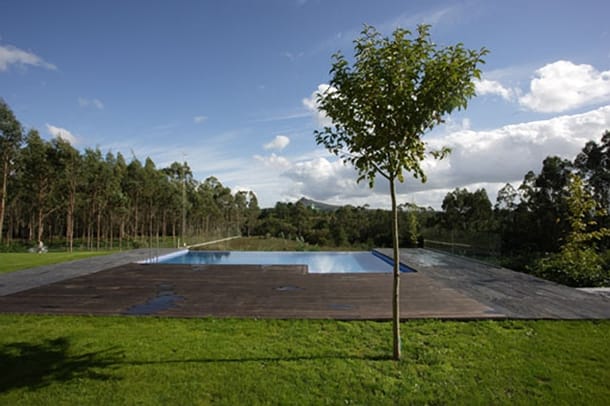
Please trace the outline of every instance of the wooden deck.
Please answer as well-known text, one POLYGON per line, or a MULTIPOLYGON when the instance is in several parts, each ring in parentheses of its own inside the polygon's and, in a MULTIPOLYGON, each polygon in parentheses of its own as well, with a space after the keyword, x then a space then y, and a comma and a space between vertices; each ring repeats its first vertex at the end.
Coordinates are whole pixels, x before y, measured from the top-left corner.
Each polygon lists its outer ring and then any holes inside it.
MULTIPOLYGON (((136 257, 149 255, 144 252, 131 252, 102 258, 95 258, 8 274, 0 276, 0 313, 80 314, 87 315, 147 315, 181 317, 249 317, 266 318, 361 319, 386 320, 391 318, 392 275, 383 273, 357 274, 308 274, 305 266, 245 266, 138 264, 132 262, 136 257)), ((610 298, 569 288, 528 275, 425 249, 402 249, 400 261, 418 271, 413 273, 403 273, 401 277, 401 318, 481 319, 486 318, 563 319, 610 319, 610 298)))
MULTIPOLYGON (((526 274, 453 255, 425 249, 401 249, 401 262, 408 264, 421 274, 448 288, 453 289, 511 318, 518 319, 610 319, 610 298, 565 286, 526 274)), ((386 255, 391 254, 391 250, 378 250, 386 255)))
MULTIPOLYGON (((382 320, 391 318, 392 274, 307 274, 304 266, 231 266, 151 265, 129 264, 111 269, 39 287, 0 298, 0 313, 19 313, 113 315, 148 315, 186 317, 232 317, 338 319, 365 319, 382 320)), ((401 315, 403 319, 420 318, 462 319, 503 317, 503 315, 452 289, 446 287, 419 273, 402 274, 401 315)))

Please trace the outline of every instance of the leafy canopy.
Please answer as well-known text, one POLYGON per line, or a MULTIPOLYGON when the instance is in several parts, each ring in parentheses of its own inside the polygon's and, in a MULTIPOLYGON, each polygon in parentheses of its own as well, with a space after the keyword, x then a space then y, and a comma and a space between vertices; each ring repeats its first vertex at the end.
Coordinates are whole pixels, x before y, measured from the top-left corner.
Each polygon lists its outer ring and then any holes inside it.
MULTIPOLYGON (((331 119, 333 124, 315 132, 316 142, 356 167, 360 175, 358 181, 366 178, 372 188, 377 172, 389 180, 404 181, 403 171, 410 172, 425 183, 426 177, 420 165, 425 156, 425 145, 421 138, 423 134, 443 122, 443 117, 454 110, 466 108, 468 99, 476 93, 473 78, 480 78, 479 63, 484 63, 482 57, 488 52, 484 47, 478 51, 465 49, 463 44, 438 48, 429 37, 430 25, 419 25, 417 31, 417 37, 413 39, 410 30, 396 29, 391 38, 383 37, 371 26, 366 26, 360 38, 355 41, 355 60, 352 67, 340 52, 333 55, 334 62, 330 72, 332 77, 327 90, 318 94, 319 107, 331 119)), ((446 148, 432 153, 435 158, 442 158, 450 151, 446 148)))

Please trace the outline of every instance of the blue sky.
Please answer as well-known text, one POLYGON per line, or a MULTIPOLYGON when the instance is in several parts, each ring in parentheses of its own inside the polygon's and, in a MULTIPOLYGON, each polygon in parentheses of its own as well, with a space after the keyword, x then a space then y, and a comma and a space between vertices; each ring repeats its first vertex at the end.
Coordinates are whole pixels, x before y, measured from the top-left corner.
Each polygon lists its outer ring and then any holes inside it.
POLYGON ((551 154, 573 159, 587 140, 598 140, 610 124, 610 30, 607 23, 610 7, 607 1, 357 1, 288 0, 262 1, 51 1, 3 0, 0 15, 0 93, 25 127, 38 129, 45 138, 64 137, 80 149, 97 147, 144 160, 148 155, 161 167, 186 159, 200 181, 211 175, 233 189, 253 189, 262 206, 271 206, 277 201, 292 201, 304 196, 333 203, 389 207, 388 185, 380 178, 373 190, 355 182, 355 172, 315 144, 313 132, 325 119, 315 108, 313 93, 328 82, 332 54, 338 50, 351 55, 352 43, 366 23, 387 35, 398 27, 414 30, 419 23, 431 23, 434 42, 447 46, 462 41, 468 48, 488 47, 483 80, 477 84, 478 94, 467 110, 452 115, 446 124, 425 137, 431 147, 452 146, 454 154, 442 162, 426 160, 428 183, 409 180, 399 187, 400 200, 438 208, 445 194, 456 187, 486 187, 493 202, 498 188, 507 182, 519 183, 527 170, 539 170, 542 159, 551 154))

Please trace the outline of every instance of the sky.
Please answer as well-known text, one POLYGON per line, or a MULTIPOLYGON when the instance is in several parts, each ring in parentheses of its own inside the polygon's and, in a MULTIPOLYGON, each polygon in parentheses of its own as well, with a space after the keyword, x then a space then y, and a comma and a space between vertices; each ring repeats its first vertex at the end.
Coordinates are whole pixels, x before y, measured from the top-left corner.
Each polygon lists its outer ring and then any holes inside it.
POLYGON ((440 208, 444 195, 457 187, 475 190, 484 186, 493 204, 498 189, 508 182, 518 187, 527 171, 539 171, 544 158, 553 154, 572 160, 589 140, 599 141, 604 131, 610 129, 610 2, 603 0, 422 1, 386 0, 280 0, 166 1, 148 0, 62 1, 0 0, 0 94, 26 129, 36 128, 46 140, 61 136, 78 149, 95 148, 142 160, 150 156, 160 169, 176 161, 186 161, 199 181, 213 175, 233 190, 254 190, 262 207, 272 207, 277 201, 294 202, 303 196, 325 202, 386 208, 390 205, 388 181, 380 177, 372 190, 365 181, 358 184, 355 170, 315 143, 314 132, 328 119, 316 109, 315 93, 330 81, 331 55, 339 50, 349 57, 365 23, 387 36, 399 27, 415 31, 418 24, 432 24, 431 39, 441 47, 461 42, 470 49, 489 48, 476 96, 465 110, 451 114, 445 123, 422 138, 432 150, 446 145, 454 152, 442 162, 427 158, 422 164, 429 180, 425 183, 409 178, 398 186, 399 201, 440 208))

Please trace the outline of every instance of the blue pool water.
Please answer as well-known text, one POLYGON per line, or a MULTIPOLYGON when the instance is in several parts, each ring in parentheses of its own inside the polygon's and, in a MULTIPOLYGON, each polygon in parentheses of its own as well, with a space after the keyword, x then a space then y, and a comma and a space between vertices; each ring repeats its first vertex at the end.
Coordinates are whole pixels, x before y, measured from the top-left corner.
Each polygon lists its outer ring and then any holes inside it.
MULTIPOLYGON (((207 264, 230 265, 308 265, 308 273, 352 273, 375 272, 392 272, 392 260, 375 252, 271 252, 249 251, 189 251, 178 255, 159 258, 158 263, 175 264, 207 264)), ((401 271, 407 272, 412 270, 401 264, 401 271)))

